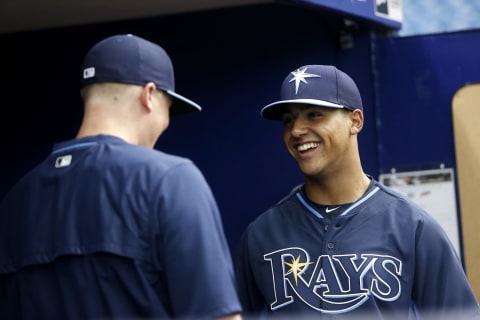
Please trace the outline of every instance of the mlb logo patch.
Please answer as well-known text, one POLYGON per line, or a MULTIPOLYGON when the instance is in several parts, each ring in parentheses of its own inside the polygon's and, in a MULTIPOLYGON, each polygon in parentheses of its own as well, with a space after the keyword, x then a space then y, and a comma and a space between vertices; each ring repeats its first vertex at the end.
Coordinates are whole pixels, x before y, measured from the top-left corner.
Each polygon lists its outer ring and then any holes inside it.
POLYGON ((55 168, 60 168, 69 166, 71 164, 72 156, 73 155, 63 155, 65 156, 60 156, 56 158, 55 163, 55 168))
POLYGON ((83 77, 84 79, 93 78, 95 75, 95 69, 94 67, 90 67, 85 69, 84 69, 83 73, 83 77))

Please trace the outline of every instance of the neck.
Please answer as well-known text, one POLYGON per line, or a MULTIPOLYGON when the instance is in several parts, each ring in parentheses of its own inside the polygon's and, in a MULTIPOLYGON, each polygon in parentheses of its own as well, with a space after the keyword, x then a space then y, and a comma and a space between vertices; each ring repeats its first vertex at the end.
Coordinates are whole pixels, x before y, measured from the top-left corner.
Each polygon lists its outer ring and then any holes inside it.
POLYGON ((77 138, 102 134, 107 135, 115 136, 120 138, 131 144, 144 145, 152 148, 150 141, 147 142, 139 133, 147 131, 139 128, 136 124, 141 122, 139 121, 133 121, 131 118, 135 116, 119 108, 121 110, 111 110, 114 108, 107 108, 104 106, 90 106, 85 109, 85 112, 82 123, 76 136, 77 138))
POLYGON ((360 198, 366 191, 370 183, 370 179, 360 170, 356 175, 327 177, 320 178, 316 177, 305 177, 305 191, 309 199, 318 204, 331 205, 336 205, 354 202, 360 198))

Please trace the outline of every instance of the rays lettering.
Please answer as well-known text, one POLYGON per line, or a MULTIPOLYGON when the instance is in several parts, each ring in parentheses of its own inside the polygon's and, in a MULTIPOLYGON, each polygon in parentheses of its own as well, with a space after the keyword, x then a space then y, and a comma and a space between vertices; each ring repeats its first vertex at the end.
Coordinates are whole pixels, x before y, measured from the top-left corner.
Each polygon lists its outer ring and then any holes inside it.
POLYGON ((394 301, 400 296, 401 290, 400 277, 402 273, 402 261, 392 256, 373 254, 320 255, 316 261, 311 259, 307 251, 301 248, 287 248, 264 255, 264 260, 269 261, 271 265, 273 286, 275 295, 275 299, 270 304, 272 310, 278 309, 295 302, 296 298, 311 308, 326 313, 343 313, 357 308, 372 296, 384 301, 394 301))

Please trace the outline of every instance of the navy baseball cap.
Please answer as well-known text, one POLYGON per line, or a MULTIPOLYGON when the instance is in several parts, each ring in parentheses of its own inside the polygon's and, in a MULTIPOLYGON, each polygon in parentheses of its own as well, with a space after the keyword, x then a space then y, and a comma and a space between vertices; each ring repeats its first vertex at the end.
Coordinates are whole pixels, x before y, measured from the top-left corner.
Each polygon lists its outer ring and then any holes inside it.
POLYGON ((325 107, 336 108, 344 108, 352 110, 359 109, 363 111, 362 100, 355 82, 345 73, 333 66, 325 65, 307 65, 299 68, 289 74, 282 83, 280 96, 280 100, 272 103, 262 108, 261 112, 261 116, 266 119, 273 120, 281 120, 285 105, 295 103, 307 104, 325 107))
POLYGON ((175 92, 174 74, 172 62, 165 50, 156 44, 134 35, 128 34, 123 35, 117 35, 109 37, 95 44, 88 52, 83 60, 82 69, 81 86, 83 87, 90 84, 104 82, 110 82, 140 85, 144 85, 149 82, 155 83, 157 89, 164 91, 174 98, 169 114, 174 115, 192 112, 201 111, 201 107, 192 101, 175 92))

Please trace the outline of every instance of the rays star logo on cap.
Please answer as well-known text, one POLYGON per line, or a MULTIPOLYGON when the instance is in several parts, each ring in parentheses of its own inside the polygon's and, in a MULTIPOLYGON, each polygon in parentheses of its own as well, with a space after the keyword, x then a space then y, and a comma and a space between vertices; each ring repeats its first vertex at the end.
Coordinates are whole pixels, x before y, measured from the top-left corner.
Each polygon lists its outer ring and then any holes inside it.
POLYGON ((297 95, 300 83, 301 82, 308 84, 305 78, 320 77, 320 75, 319 75, 308 73, 306 72, 308 68, 309 67, 304 67, 306 68, 296 70, 296 71, 290 73, 294 76, 293 77, 289 82, 295 81, 295 95, 296 93, 297 95))
POLYGON ((354 110, 358 109, 363 112, 362 100, 358 89, 352 78, 347 74, 332 65, 304 65, 297 68, 287 74, 282 83, 280 90, 280 99, 265 106, 261 111, 261 116, 266 119, 272 120, 281 121, 286 108, 289 104, 304 104, 330 108, 344 109, 354 110), (294 89, 291 85, 294 84, 294 89))

